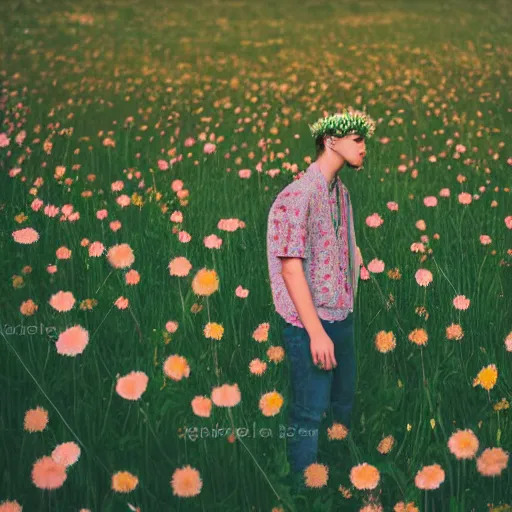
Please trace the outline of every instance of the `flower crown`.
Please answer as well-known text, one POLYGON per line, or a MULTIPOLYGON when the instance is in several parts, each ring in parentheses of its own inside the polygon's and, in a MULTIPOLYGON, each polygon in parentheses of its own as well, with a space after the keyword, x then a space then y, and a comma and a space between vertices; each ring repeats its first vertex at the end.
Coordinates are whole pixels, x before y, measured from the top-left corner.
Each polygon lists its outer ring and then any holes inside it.
POLYGON ((336 113, 332 115, 318 119, 313 125, 308 125, 312 135, 315 139, 320 136, 327 135, 332 135, 338 137, 343 137, 347 135, 356 133, 370 139, 375 131, 376 122, 363 112, 349 108, 342 113, 336 113))

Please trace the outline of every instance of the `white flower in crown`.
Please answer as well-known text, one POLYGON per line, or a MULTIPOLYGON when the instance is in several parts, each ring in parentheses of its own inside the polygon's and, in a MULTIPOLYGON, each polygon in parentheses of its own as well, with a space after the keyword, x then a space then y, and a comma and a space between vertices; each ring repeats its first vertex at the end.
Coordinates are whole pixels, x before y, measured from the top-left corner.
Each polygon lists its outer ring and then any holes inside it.
POLYGON ((314 124, 308 125, 312 135, 315 140, 318 136, 331 135, 339 137, 343 137, 347 135, 357 133, 367 138, 371 138, 375 131, 376 123, 366 112, 353 109, 350 107, 342 113, 338 113, 318 119, 314 124))

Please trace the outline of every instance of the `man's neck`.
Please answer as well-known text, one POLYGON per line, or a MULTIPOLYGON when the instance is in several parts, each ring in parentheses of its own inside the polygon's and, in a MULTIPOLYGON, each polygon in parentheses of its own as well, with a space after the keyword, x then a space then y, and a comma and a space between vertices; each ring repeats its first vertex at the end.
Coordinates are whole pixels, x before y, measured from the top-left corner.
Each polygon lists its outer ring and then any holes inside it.
POLYGON ((342 159, 341 162, 339 157, 334 158, 321 156, 315 161, 316 165, 320 168, 320 171, 326 179, 329 189, 335 184, 336 177, 344 166, 346 161, 342 159))

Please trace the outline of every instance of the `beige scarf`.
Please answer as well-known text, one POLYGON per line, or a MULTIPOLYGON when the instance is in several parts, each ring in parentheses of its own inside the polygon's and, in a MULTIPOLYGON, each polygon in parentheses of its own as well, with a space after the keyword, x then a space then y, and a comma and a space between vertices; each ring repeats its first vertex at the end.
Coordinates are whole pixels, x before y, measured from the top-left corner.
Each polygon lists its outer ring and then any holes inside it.
POLYGON ((361 254, 356 244, 355 229, 354 230, 353 212, 351 203, 349 197, 348 192, 345 192, 345 204, 348 205, 348 230, 349 254, 349 269, 348 274, 353 292, 353 297, 354 303, 356 298, 360 271, 360 266, 362 262, 361 254))

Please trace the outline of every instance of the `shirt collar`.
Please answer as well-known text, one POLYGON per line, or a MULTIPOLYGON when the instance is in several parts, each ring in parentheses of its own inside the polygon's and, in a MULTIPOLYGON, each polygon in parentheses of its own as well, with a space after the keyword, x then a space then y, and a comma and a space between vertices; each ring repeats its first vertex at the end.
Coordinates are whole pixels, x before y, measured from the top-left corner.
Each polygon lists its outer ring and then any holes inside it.
POLYGON ((315 176, 319 179, 325 184, 325 188, 329 193, 335 190, 336 183, 338 183, 341 192, 343 186, 340 178, 338 173, 332 181, 330 185, 328 185, 327 180, 321 171, 320 168, 316 162, 313 162, 312 166, 315 176))

